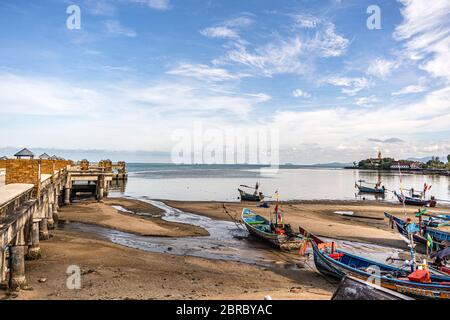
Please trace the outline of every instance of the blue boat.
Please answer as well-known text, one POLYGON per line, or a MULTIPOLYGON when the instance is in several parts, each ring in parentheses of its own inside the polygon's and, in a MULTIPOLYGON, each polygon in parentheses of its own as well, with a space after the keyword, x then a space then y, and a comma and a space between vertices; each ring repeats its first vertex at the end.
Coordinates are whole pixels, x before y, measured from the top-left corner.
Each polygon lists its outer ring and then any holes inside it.
POLYGON ((422 199, 418 197, 412 197, 406 196, 402 194, 398 194, 398 193, 394 191, 394 195, 398 198, 399 202, 408 205, 422 206, 435 207, 437 203, 433 196, 430 200, 422 199))
MULTIPOLYGON (((414 241, 426 245, 427 243, 427 236, 428 233, 433 240, 433 245, 437 250, 443 241, 450 241, 450 233, 432 228, 424 225, 421 229, 421 233, 414 233, 413 236, 414 241)), ((386 212, 384 214, 386 218, 390 219, 395 225, 399 233, 409 239, 409 234, 406 228, 408 223, 405 221, 386 212)))
POLYGON ((285 224, 281 225, 272 223, 270 221, 246 208, 244 208, 242 212, 242 220, 249 233, 258 238, 268 242, 280 249, 289 251, 298 249, 300 248, 303 237, 296 233, 293 233, 289 225, 285 224))
MULTIPOLYGON (((319 272, 340 280, 346 276, 350 276, 365 281, 372 281, 377 283, 382 287, 414 298, 425 299, 432 299, 445 300, 450 299, 450 277, 442 276, 430 275, 430 283, 425 283, 412 281, 407 277, 411 275, 411 271, 393 266, 387 265, 366 259, 335 248, 333 244, 331 247, 318 238, 310 236, 314 255, 314 263, 319 272), (379 270, 378 274, 373 271, 379 270)), ((304 230, 300 228, 300 233, 304 234, 304 230)))
POLYGON ((359 184, 355 183, 355 187, 358 188, 359 192, 362 193, 368 193, 381 194, 385 194, 386 190, 384 186, 380 187, 379 186, 380 183, 374 184, 376 186, 374 187, 363 186, 362 183, 366 181, 362 180, 358 180, 359 184))

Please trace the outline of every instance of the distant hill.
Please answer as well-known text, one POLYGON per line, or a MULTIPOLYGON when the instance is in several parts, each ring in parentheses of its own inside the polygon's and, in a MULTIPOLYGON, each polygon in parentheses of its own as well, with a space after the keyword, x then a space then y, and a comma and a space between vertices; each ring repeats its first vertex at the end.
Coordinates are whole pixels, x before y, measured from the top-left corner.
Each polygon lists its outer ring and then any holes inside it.
MULTIPOLYGON (((425 163, 432 159, 432 156, 427 156, 429 157, 418 158, 412 157, 407 159, 407 160, 412 161, 416 161, 425 163)), ((445 156, 439 156, 440 160, 444 162, 447 162, 447 157, 445 156)))
POLYGON ((347 163, 333 162, 331 163, 322 163, 311 165, 313 166, 318 167, 322 167, 339 168, 349 167, 353 166, 353 163, 347 163))

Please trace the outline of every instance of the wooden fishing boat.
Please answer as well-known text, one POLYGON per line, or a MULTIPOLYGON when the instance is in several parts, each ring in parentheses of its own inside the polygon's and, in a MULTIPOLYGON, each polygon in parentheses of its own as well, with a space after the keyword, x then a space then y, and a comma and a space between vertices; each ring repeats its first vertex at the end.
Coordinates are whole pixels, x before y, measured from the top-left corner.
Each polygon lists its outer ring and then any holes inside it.
POLYGON ((334 243, 328 244, 324 242, 317 237, 313 237, 300 227, 300 234, 306 234, 310 238, 314 254, 314 259, 315 265, 319 272, 337 279, 341 279, 346 276, 351 276, 367 282, 371 281, 377 283, 382 287, 414 298, 427 299, 450 299, 450 277, 442 276, 430 275, 430 283, 412 281, 411 271, 373 261, 336 249, 334 243), (373 272, 379 269, 379 273, 373 272))
POLYGON ((379 188, 379 183, 375 184, 374 183, 375 187, 373 187, 363 186, 362 183, 366 181, 360 180, 359 179, 359 184, 357 183, 355 183, 355 187, 358 188, 359 192, 364 193, 384 194, 385 194, 386 190, 384 186, 380 187, 379 188))
POLYGON ((437 203, 433 196, 432 199, 428 200, 415 197, 411 197, 400 194, 394 191, 394 195, 398 198, 399 202, 407 205, 424 206, 435 207, 437 203))
POLYGON ((345 276, 340 283, 338 287, 334 293, 331 300, 415 300, 412 298, 404 295, 394 291, 390 290, 369 282, 363 281, 357 278, 349 276, 345 276))
POLYGON ((285 224, 281 227, 278 227, 265 218, 257 214, 246 208, 244 208, 242 212, 242 220, 249 233, 258 238, 268 242, 277 247, 283 250, 295 250, 300 248, 301 244, 302 238, 299 234, 293 233, 289 225, 285 224))
MULTIPOLYGON (((433 247, 437 249, 441 246, 443 241, 450 241, 450 233, 435 229, 430 227, 424 226, 421 231, 421 233, 414 233, 413 236, 414 241, 422 244, 427 245, 427 235, 429 234, 433 241, 433 247)), ((403 235, 404 237, 409 238, 408 232, 406 228, 407 226, 407 222, 386 212, 384 214, 386 218, 387 218, 394 223, 399 233, 403 235)))
POLYGON ((263 200, 264 198, 265 197, 261 194, 263 193, 255 194, 250 194, 238 188, 238 189, 240 196, 241 201, 246 201, 259 202, 263 200))
POLYGON ((259 187, 259 183, 257 182, 255 185, 255 187, 251 187, 247 185, 240 185, 240 187, 241 187, 254 190, 253 194, 244 191, 240 188, 238 188, 238 193, 239 191, 241 201, 249 201, 258 202, 263 200, 264 199, 264 195, 260 192, 258 192, 259 187))
POLYGON ((430 217, 423 220, 423 221, 425 225, 430 227, 437 228, 446 226, 450 226, 450 220, 446 219, 438 218, 440 217, 434 218, 430 217))

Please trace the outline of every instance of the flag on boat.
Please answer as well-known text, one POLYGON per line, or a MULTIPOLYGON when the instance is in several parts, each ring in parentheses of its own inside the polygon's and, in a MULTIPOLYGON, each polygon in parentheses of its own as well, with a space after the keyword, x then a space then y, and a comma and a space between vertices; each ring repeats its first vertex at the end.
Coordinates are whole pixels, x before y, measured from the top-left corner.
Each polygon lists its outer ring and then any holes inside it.
POLYGON ((432 248, 433 246, 433 240, 431 236, 429 235, 431 234, 427 234, 427 246, 428 248, 432 248))

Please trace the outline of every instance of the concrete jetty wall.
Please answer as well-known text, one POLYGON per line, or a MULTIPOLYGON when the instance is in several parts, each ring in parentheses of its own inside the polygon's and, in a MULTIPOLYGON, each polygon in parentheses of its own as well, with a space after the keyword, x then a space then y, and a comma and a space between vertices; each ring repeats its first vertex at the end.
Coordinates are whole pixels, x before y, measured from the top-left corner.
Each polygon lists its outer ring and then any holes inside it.
MULTIPOLYGON (((5 171, 5 185, 0 187, 0 282, 7 282, 8 287, 13 290, 18 290, 27 286, 25 271, 25 259, 39 259, 41 254, 39 242, 50 238, 49 230, 54 227, 58 220, 58 210, 61 205, 69 205, 77 192, 83 191, 82 189, 78 190, 77 186, 94 185, 92 191, 97 200, 102 200, 108 193, 109 187, 114 176, 112 169, 115 165, 109 160, 103 160, 100 165, 92 166, 85 160, 82 167, 74 165, 73 161, 59 160, 35 159, 16 159, 0 160, 0 170, 5 171)), ((121 163, 120 168, 125 168, 121 163)))

